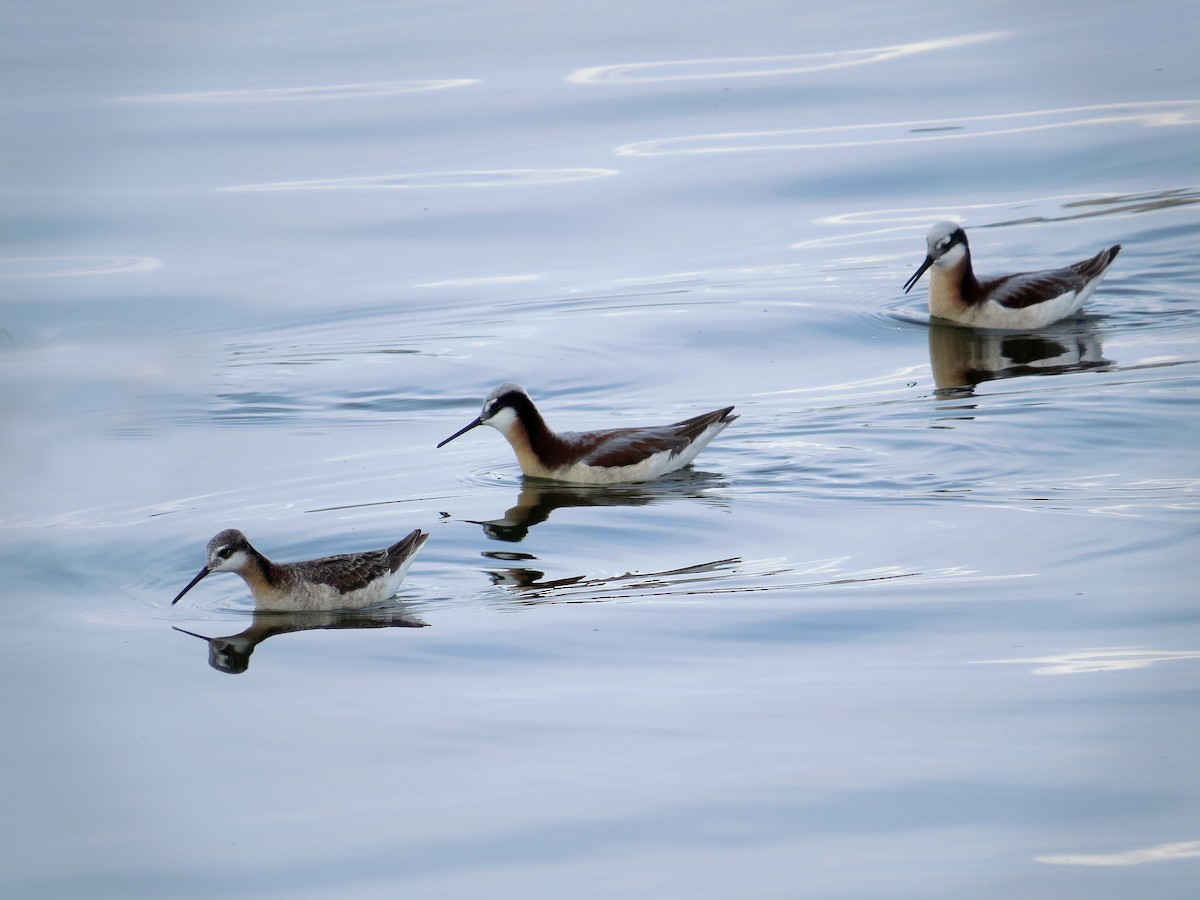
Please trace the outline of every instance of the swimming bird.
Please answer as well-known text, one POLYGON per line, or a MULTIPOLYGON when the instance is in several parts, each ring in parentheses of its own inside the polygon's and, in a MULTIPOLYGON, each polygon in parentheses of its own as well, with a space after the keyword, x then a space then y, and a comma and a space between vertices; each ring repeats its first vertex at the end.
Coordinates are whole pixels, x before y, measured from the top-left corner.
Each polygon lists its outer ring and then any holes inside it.
POLYGON ((430 535, 417 529, 386 549, 339 555, 292 563, 275 563, 253 547, 242 532, 236 529, 225 529, 208 542, 206 564, 185 588, 171 601, 172 606, 209 573, 229 571, 240 575, 249 587, 257 610, 302 611, 366 608, 386 600, 395 594, 410 564, 430 535))
POLYGON ((523 473, 531 477, 587 484, 607 484, 648 481, 688 465, 709 442, 735 419, 731 406, 668 425, 647 427, 629 427, 597 431, 556 433, 549 428, 526 391, 518 385, 506 383, 494 389, 486 398, 479 416, 463 428, 438 444, 438 448, 480 425, 489 425, 500 431, 513 447, 523 473))
POLYGON ((907 294, 930 267, 929 307, 932 316, 970 327, 1016 330, 1036 329, 1076 313, 1091 295, 1107 269, 1122 248, 1118 243, 1089 259, 1062 268, 979 279, 974 273, 966 233, 956 223, 945 221, 934 225, 927 234, 927 257, 903 288, 907 294))

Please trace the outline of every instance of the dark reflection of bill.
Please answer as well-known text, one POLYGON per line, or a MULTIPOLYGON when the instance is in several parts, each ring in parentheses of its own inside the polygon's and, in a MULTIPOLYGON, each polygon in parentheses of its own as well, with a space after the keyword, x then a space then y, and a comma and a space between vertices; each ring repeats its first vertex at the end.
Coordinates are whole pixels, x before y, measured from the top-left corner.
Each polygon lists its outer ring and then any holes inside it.
POLYGON ((1114 362, 1104 357, 1094 318, 1078 318, 1060 322, 1034 332, 980 331, 932 322, 928 331, 930 359, 936 388, 939 394, 950 396, 970 396, 974 387, 986 381, 1023 376, 1062 374, 1110 367, 1114 362))
POLYGON ((267 639, 279 635, 309 630, 355 629, 406 627, 414 628, 427 627, 426 623, 401 610, 387 609, 370 610, 346 610, 323 612, 255 612, 251 626, 239 633, 225 636, 209 637, 174 626, 174 630, 207 641, 209 650, 209 663, 212 668, 230 674, 240 674, 248 670, 250 658, 257 646, 267 639))
POLYGON ((578 485, 526 478, 523 482, 516 503, 499 518, 485 521, 475 521, 490 539, 514 543, 522 541, 532 527, 546 521, 554 510, 567 507, 634 506, 650 505, 672 499, 711 497, 708 491, 725 486, 725 480, 719 475, 687 469, 663 477, 651 482, 607 485, 578 485))
POLYGON ((638 596, 686 593, 712 586, 713 582, 736 573, 743 560, 739 556, 670 569, 647 572, 630 572, 614 576, 589 577, 582 575, 548 578, 545 572, 525 563, 536 563, 537 559, 533 554, 496 551, 489 551, 482 555, 500 564, 484 571, 494 584, 510 588, 522 604, 575 602, 594 602, 638 596))

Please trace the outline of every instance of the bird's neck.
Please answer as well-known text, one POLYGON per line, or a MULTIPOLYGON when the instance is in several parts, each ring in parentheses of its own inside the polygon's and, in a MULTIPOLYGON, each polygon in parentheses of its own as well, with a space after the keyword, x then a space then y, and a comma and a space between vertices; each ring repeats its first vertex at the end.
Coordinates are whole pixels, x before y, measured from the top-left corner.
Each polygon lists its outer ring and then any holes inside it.
POLYGON ((929 300, 930 312, 934 316, 953 320, 982 301, 982 295, 979 282, 973 271, 969 254, 964 254, 962 258, 950 266, 934 265, 931 272, 929 300))
POLYGON ((267 592, 278 589, 283 583, 285 579, 285 572, 282 567, 267 558, 255 549, 251 548, 248 562, 238 572, 255 596, 262 592, 267 592))
POLYGON ((520 404, 516 411, 516 419, 504 433, 515 453, 524 474, 532 476, 543 476, 562 465, 564 457, 569 448, 563 440, 550 429, 532 402, 520 404))

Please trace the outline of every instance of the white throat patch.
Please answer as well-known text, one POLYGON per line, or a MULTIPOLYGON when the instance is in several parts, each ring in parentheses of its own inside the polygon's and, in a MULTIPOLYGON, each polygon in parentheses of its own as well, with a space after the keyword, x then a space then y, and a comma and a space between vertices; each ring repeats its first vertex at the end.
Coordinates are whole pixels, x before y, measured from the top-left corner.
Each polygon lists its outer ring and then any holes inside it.
POLYGON ((513 408, 505 406, 494 415, 487 419, 482 423, 497 429, 502 433, 507 435, 510 430, 518 421, 516 412, 513 408))
POLYGON ((944 268, 954 268, 961 264, 966 257, 967 253, 967 249, 963 244, 959 243, 953 246, 945 253, 934 261, 934 265, 944 268))

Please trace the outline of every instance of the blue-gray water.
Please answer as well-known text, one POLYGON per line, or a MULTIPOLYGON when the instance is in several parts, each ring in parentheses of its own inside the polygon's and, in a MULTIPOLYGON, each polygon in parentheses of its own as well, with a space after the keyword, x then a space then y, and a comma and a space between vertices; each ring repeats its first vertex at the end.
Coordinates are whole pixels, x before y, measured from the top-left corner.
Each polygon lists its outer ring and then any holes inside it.
POLYGON ((13 896, 544 897, 1193 897, 1200 880, 1200 632, 1196 587, 1200 358, 1200 9, 1194 3, 1094 4, 1085 14, 1048 4, 649 4, 103 4, 13 1, 0 12, 0 453, 2 693, 0 892, 13 896), (434 451, 503 379, 523 382, 556 428, 664 422, 734 403, 741 417, 685 472, 652 485, 586 492, 523 484, 508 445, 487 428, 434 451), (929 222, 961 218, 984 273, 1056 265, 1125 245, 1085 316, 1032 337, 1000 338, 929 327, 921 288, 899 292, 922 257, 929 222), (433 532, 394 605, 363 617, 255 618, 241 580, 214 575, 170 607, 220 528, 236 527, 281 561, 383 546, 418 526, 433 532))

